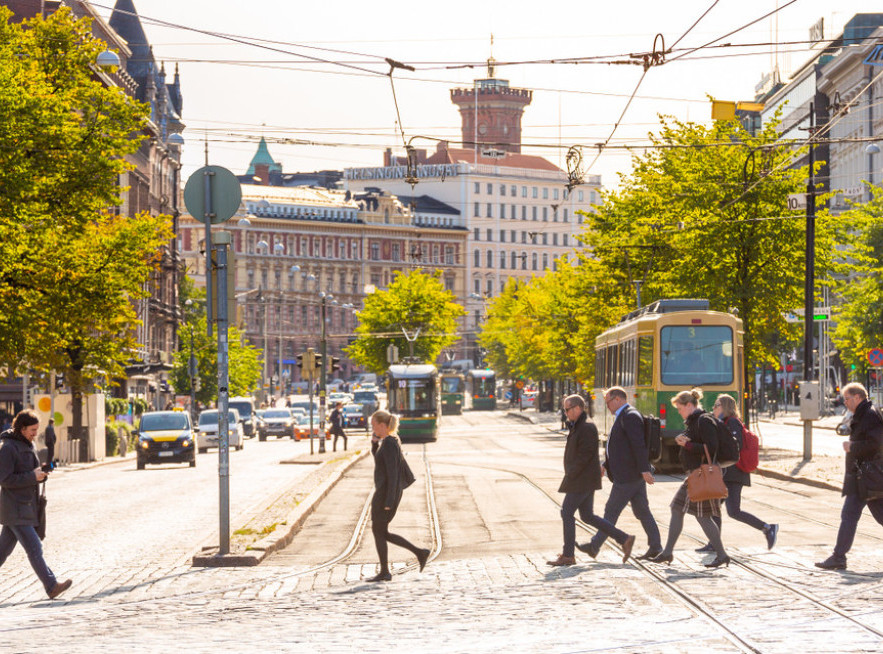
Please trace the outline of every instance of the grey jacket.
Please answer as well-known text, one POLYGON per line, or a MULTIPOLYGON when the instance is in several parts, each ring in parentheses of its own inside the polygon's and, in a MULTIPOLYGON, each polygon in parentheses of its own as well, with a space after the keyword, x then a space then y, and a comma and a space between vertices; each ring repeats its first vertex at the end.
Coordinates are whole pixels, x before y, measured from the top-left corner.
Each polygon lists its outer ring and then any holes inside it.
POLYGON ((0 434, 0 524, 7 526, 38 525, 37 511, 38 495, 38 484, 34 470, 40 466, 36 451, 32 443, 22 436, 14 434, 11 429, 0 434))

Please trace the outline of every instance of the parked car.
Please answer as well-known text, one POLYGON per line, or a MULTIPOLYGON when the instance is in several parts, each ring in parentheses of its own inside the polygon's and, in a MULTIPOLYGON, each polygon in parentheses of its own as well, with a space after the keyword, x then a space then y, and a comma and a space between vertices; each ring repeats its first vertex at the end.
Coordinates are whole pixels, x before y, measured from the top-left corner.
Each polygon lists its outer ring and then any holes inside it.
POLYGON ((353 401, 354 397, 348 393, 337 392, 335 393, 330 393, 328 397, 329 407, 333 408, 339 401, 345 405, 353 401))
MULTIPOLYGON (((200 453, 207 452, 209 447, 219 447, 219 412, 216 408, 202 411, 199 418, 197 438, 197 448, 200 453)), ((228 446, 241 451, 244 446, 244 436, 239 414, 236 409, 228 409, 228 446)))
POLYGON ((187 462, 193 468, 196 463, 196 454, 192 424, 188 413, 183 411, 160 411, 144 413, 141 417, 137 433, 138 440, 137 455, 137 469, 142 471, 147 463, 156 464, 174 462, 187 462))
POLYGON ((308 409, 301 407, 290 407, 289 409, 293 415, 298 416, 308 416, 308 409))
MULTIPOLYGON (((296 424, 294 432, 294 439, 298 441, 304 439, 310 438, 311 432, 314 437, 318 437, 319 433, 319 420, 318 415, 315 415, 311 425, 309 416, 296 417, 296 424)), ((325 435, 326 439, 330 438, 329 426, 326 424, 325 435)))
POLYGON ((367 419, 363 414, 363 404, 351 403, 343 406, 343 426, 346 428, 365 428, 367 419))
POLYGON ((374 391, 361 389, 353 393, 353 402, 363 405, 368 405, 370 410, 369 412, 372 413, 380 408, 380 404, 378 394, 374 391))
POLYGON ((285 437, 294 438, 296 420, 294 415, 290 409, 282 407, 283 408, 274 408, 265 410, 263 418, 265 425, 259 439, 263 442, 268 436, 285 437))
POLYGON ((228 408, 237 410, 239 414, 239 421, 242 427, 244 437, 252 438, 258 435, 257 424, 257 420, 255 416, 255 404, 253 399, 249 397, 234 397, 229 399, 228 404, 228 408))

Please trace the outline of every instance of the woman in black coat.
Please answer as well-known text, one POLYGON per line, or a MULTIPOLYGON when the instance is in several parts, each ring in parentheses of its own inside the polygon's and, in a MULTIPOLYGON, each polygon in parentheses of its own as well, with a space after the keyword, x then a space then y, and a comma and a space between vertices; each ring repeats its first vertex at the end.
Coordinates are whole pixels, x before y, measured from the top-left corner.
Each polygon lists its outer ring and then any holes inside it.
POLYGON ((0 567, 5 562, 18 542, 24 548, 32 567, 43 584, 50 599, 54 599, 71 586, 71 581, 58 582, 44 560, 41 541, 36 530, 38 523, 38 484, 46 479, 47 473, 42 470, 33 443, 39 427, 39 420, 35 412, 27 410, 18 413, 13 422, 13 428, 0 434, 0 522, 3 526, 0 532, 0 567))
MULTIPOLYGON (((679 458, 686 474, 702 465, 706 445, 713 460, 718 449, 717 430, 713 417, 701 408, 702 391, 698 389, 678 393, 672 400, 673 405, 684 420, 686 430, 675 439, 680 447, 679 458)), ((670 563, 673 559, 673 550, 682 530, 684 514, 689 513, 696 518, 716 553, 716 558, 705 567, 717 567, 729 564, 730 560, 723 546, 719 530, 713 520, 713 516, 720 516, 720 500, 708 500, 696 502, 688 501, 686 478, 671 502, 671 521, 667 542, 663 551, 653 561, 659 563, 670 563)))
POLYGON ((376 582, 392 580, 388 564, 388 542, 392 543, 409 550, 417 557, 420 569, 422 572, 431 551, 417 547, 402 537, 388 532, 389 524, 395 515, 403 494, 404 486, 414 480, 403 457, 400 443, 397 435, 398 417, 382 410, 374 413, 371 418, 371 427, 374 434, 372 441, 372 451, 375 461, 374 479, 375 485, 375 492, 371 502, 372 531, 380 563, 380 573, 367 581, 376 582), (411 477, 406 481, 405 476, 411 477))
MULTIPOLYGON (((728 493, 725 503, 728 516, 733 519, 748 525, 763 532, 766 538, 768 549, 772 549, 776 542, 779 525, 766 523, 755 516, 741 509, 741 494, 743 486, 751 486, 750 473, 743 471, 735 464, 724 469, 724 480, 728 493)), ((735 400, 731 395, 723 394, 718 396, 713 408, 713 413, 718 420, 722 421, 738 442, 741 452, 743 445, 743 426, 735 400)), ((696 550, 700 552, 710 552, 715 551, 710 543, 696 550)), ((722 526, 721 516, 712 516, 715 523, 720 530, 722 526)))

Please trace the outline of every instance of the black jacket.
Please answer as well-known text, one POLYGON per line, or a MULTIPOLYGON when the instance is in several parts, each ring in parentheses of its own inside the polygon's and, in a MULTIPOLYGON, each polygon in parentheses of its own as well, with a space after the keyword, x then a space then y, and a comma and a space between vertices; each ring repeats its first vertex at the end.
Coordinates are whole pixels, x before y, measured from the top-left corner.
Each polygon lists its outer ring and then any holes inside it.
POLYGON ((12 526, 30 525, 38 526, 37 514, 38 484, 34 470, 40 466, 34 445, 23 436, 14 434, 11 429, 0 434, 0 524, 12 526))
POLYGON ((846 453, 845 462, 845 471, 842 495, 854 495, 858 493, 855 471, 857 464, 883 457, 883 420, 870 401, 866 399, 857 406, 850 424, 851 428, 850 439, 850 452, 846 453))
POLYGON ((685 472, 689 472, 699 467, 704 459, 705 455, 704 445, 708 445, 709 455, 714 459, 718 447, 717 430, 713 417, 708 413, 698 408, 685 421, 685 434, 690 440, 685 447, 680 448, 679 458, 685 472))
POLYGON ((629 483, 642 479, 642 472, 650 472, 649 456, 644 437, 644 428, 643 417, 639 411, 630 405, 625 405, 611 427, 606 449, 606 457, 604 465, 611 481, 615 483, 629 483))
POLYGON ((375 489, 375 502, 383 504, 379 508, 389 507, 394 514, 403 496, 403 486, 401 476, 401 465, 402 453, 400 444, 397 438, 393 436, 387 436, 379 444, 375 443, 371 446, 375 461, 374 477, 375 489))
POLYGON ((565 475, 559 487, 559 492, 566 493, 587 493, 601 488, 601 477, 598 450, 599 441, 597 428, 593 422, 589 421, 584 411, 569 429, 564 455, 564 467, 565 475))
POLYGON ((330 421, 333 434, 334 433, 343 433, 342 418, 342 411, 336 407, 330 414, 330 421))
MULTIPOLYGON (((750 474, 743 471, 735 464, 723 469, 723 478, 726 483, 735 483, 747 486, 751 486, 750 474)), ((742 423, 738 418, 732 416, 725 421, 725 425, 735 436, 738 442, 740 453, 743 446, 742 423)))

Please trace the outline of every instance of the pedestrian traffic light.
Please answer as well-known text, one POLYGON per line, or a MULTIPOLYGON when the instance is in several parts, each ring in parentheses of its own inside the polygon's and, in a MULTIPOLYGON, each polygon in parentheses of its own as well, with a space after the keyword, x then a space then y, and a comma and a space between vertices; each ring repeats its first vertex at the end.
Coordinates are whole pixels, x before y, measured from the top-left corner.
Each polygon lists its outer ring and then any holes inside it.
POLYGON ((340 363, 340 357, 330 357, 330 362, 329 371, 333 374, 334 372, 342 369, 340 363))

